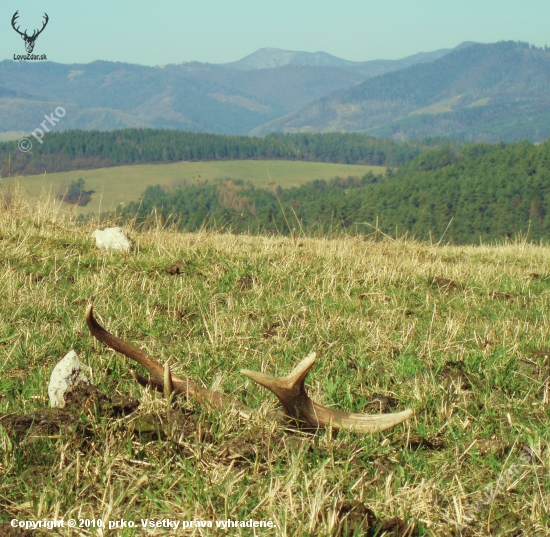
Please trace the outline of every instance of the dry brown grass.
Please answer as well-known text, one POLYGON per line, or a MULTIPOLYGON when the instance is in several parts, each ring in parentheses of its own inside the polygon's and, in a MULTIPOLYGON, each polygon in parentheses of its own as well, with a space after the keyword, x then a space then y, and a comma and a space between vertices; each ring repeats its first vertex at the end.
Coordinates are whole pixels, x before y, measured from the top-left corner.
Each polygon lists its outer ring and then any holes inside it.
MULTIPOLYGON (((462 535, 548 535, 550 531, 549 321, 546 313, 550 296, 550 249, 525 243, 474 247, 433 246, 412 242, 356 238, 320 239, 239 236, 206 232, 183 234, 161 229, 134 235, 137 249, 129 255, 97 251, 89 239, 93 227, 80 225, 44 201, 32 207, 15 192, 0 214, 0 415, 0 521, 62 517, 137 521, 143 518, 272 520, 278 528, 257 535, 365 535, 376 525, 387 535, 452 535, 458 525, 464 525, 462 535), (321 355, 309 378, 309 390, 316 401, 354 411, 414 408, 416 416, 391 431, 369 435, 285 429, 265 418, 275 399, 237 373, 243 367, 284 375, 313 348, 321 355), (217 412, 190 401, 176 401, 167 419, 165 400, 132 384, 126 359, 91 340, 82 317, 91 297, 106 328, 140 345, 162 362, 171 357, 175 372, 195 378, 258 409, 249 421, 234 412, 217 412), (47 405, 47 383, 52 367, 73 347, 101 392, 139 399, 140 408, 130 416, 118 415, 96 403, 85 405, 71 429, 10 428, 6 416, 36 412, 47 405), (503 484, 488 504, 475 508, 487 485, 503 484), (178 270, 168 270, 178 260, 178 270)), ((194 528, 190 535, 210 535, 217 531, 194 528)), ((138 535, 137 530, 112 531, 113 535, 138 535)), ((232 529, 232 534, 252 535, 249 529, 232 529)), ((160 529, 155 535, 181 535, 160 529)))

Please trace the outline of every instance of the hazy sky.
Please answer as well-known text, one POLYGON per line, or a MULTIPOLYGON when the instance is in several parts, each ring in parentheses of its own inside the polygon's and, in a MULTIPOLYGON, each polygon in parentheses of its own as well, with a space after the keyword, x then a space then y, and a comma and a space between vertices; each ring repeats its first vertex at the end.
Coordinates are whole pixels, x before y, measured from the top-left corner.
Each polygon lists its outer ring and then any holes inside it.
POLYGON ((237 60, 263 47, 314 52, 321 50, 348 60, 396 59, 419 52, 453 47, 464 41, 493 42, 501 40, 521 40, 540 46, 550 43, 550 0, 544 0, 205 0, 91 0, 0 0, 0 60, 13 59, 13 55, 25 53, 23 39, 11 28, 11 17, 19 9, 21 30, 27 29, 28 35, 41 26, 43 13, 47 12, 50 18, 48 26, 37 40, 34 53, 46 53, 49 60, 62 63, 85 63, 99 59, 153 65, 194 61, 221 63, 237 60))

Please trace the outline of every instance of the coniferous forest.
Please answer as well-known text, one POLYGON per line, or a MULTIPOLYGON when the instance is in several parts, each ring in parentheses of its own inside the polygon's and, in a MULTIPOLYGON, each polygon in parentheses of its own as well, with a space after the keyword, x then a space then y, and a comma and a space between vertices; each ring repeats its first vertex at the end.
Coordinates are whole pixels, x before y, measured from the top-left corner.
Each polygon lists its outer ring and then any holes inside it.
POLYGON ((221 160, 270 159, 300 160, 351 164, 363 164, 389 166, 400 166, 418 155, 432 140, 410 143, 402 143, 355 133, 339 133, 311 134, 307 133, 285 134, 276 133, 263 137, 256 137, 184 132, 175 130, 126 129, 115 131, 68 131, 47 133, 40 144, 30 137, 33 147, 31 151, 24 153, 19 150, 16 142, 0 143, 0 176, 29 175, 124 165, 221 160))
POLYGON ((229 180, 199 184, 183 182, 172 190, 153 185, 144 192, 141 202, 132 204, 124 210, 125 217, 137 217, 138 222, 146 223, 153 211, 167 221, 176 222, 180 229, 192 231, 204 226, 216 229, 228 229, 239 232, 293 234, 302 232, 307 234, 326 233, 339 230, 364 234, 378 231, 393 236, 409 235, 424 240, 451 242, 465 244, 523 238, 533 241, 546 240, 550 230, 550 142, 536 145, 526 141, 510 144, 477 144, 454 148, 449 146, 426 151, 397 170, 390 168, 382 178, 369 174, 360 179, 352 178, 313 182, 298 188, 267 190, 234 180, 229 180))

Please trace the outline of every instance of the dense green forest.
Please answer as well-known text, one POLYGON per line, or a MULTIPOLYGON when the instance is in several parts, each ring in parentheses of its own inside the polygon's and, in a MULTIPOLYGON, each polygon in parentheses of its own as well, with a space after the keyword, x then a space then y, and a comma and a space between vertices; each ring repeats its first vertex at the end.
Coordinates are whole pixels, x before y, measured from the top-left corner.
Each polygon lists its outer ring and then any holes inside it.
POLYGON ((71 131, 46 133, 41 145, 30 136, 34 148, 25 154, 19 150, 16 142, 0 143, 0 172, 2 177, 56 172, 124 165, 236 159, 272 159, 301 160, 353 164, 400 166, 417 156, 424 147, 422 143, 402 143, 355 133, 298 134, 283 134, 277 133, 262 137, 239 136, 152 129, 126 129, 117 131, 71 131))
POLYGON ((252 132, 256 134, 265 134, 272 131, 327 130, 366 132, 371 135, 407 140, 442 135, 470 142, 513 142, 525 139, 537 142, 550 138, 550 96, 548 90, 550 82, 550 49, 538 48, 522 42, 505 41, 491 44, 476 44, 458 49, 436 60, 368 79, 361 83, 332 93, 295 112, 268 123, 252 132))
POLYGON ((391 137, 398 133, 407 138, 422 138, 429 134, 433 137, 435 132, 442 136, 452 137, 464 141, 474 140, 484 142, 492 142, 496 141, 513 142, 519 140, 544 140, 550 137, 550 113, 548 103, 533 100, 491 105, 479 106, 444 113, 415 115, 399 119, 386 126, 369 130, 370 134, 382 137, 391 137))
POLYGON ((536 145, 526 141, 512 144, 478 144, 454 148, 450 146, 426 151, 396 171, 389 170, 384 178, 369 174, 360 179, 335 179, 331 181, 318 181, 296 188, 267 191, 242 182, 230 180, 198 184, 184 182, 170 192, 159 186, 151 186, 144 192, 141 203, 131 205, 124 209, 123 217, 136 217, 139 223, 146 223, 154 213, 166 221, 177 222, 180 229, 195 230, 202 226, 239 232, 266 233, 324 233, 337 230, 364 234, 371 233, 375 227, 381 232, 394 236, 408 235, 423 239, 467 244, 521 237, 536 241, 550 237, 550 142, 536 145))

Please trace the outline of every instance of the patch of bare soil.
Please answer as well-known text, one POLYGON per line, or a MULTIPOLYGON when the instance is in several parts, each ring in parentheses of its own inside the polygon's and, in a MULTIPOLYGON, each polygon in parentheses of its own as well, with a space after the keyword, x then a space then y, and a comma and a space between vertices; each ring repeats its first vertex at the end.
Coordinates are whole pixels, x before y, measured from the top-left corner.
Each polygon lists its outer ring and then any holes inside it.
POLYGON ((510 300, 513 296, 507 293, 497 291, 493 291, 489 293, 489 298, 490 298, 494 300, 510 300))
POLYGON ((79 436, 84 437, 91 435, 91 425, 80 419, 81 414, 112 417, 120 417, 130 414, 138 408, 139 404, 138 400, 116 396, 109 397, 101 393, 95 386, 83 383, 78 383, 65 394, 66 408, 43 408, 24 414, 14 414, 0 415, 0 424, 12 435, 20 441, 24 437, 28 442, 43 437, 62 434, 75 433, 79 436))
POLYGON ((439 371, 438 376, 444 385, 453 385, 457 387, 461 390, 472 390, 472 383, 468 375, 464 372, 465 366, 463 362, 447 361, 442 369, 439 371))
POLYGON ((191 264, 191 261, 187 260, 179 260, 172 264, 166 269, 169 274, 174 275, 178 275, 184 273, 185 269, 185 267, 191 264))
MULTIPOLYGON (((78 424, 78 416, 73 410, 44 408, 23 415, 14 414, 0 415, 0 423, 8 432, 13 434, 18 439, 24 436, 37 437, 68 433, 75 430, 78 424)), ((80 433, 85 433, 85 430, 81 430, 80 433)))
POLYGON ((431 282, 432 286, 437 287, 440 292, 449 292, 457 290, 461 290, 464 289, 464 286, 450 279, 442 277, 434 277, 431 282))
POLYGON ((386 413, 390 409, 397 407, 399 403, 398 400, 390 396, 386 396, 381 394, 373 394, 371 397, 371 401, 364 407, 363 412, 368 414, 379 413, 386 413))
POLYGON ((420 448, 431 451, 436 451, 444 449, 445 445, 444 441, 439 437, 435 436, 435 437, 428 438, 415 434, 411 434, 408 439, 407 443, 407 447, 412 450, 415 450, 420 448))
POLYGON ((378 519, 373 511, 357 500, 343 500, 338 506, 338 528, 335 534, 339 536, 350 535, 364 535, 367 537, 373 537, 383 535, 387 537, 415 537, 419 534, 415 525, 407 523, 397 517, 391 519, 385 520, 378 519))
POLYGON ((476 446, 481 456, 485 456, 489 454, 499 457, 503 456, 507 454, 512 445, 511 443, 496 437, 491 438, 476 438, 476 446))
POLYGON ((544 359, 546 362, 550 356, 550 350, 548 349, 535 349, 531 350, 530 355, 535 358, 544 359))
POLYGON ((275 321, 271 322, 264 325, 264 329, 265 331, 263 335, 263 339, 268 339, 276 336, 277 334, 277 329, 281 327, 283 323, 279 320, 275 321))
POLYGON ((246 291, 252 288, 256 282, 256 278, 252 275, 246 275, 236 280, 236 283, 240 291, 246 291))

